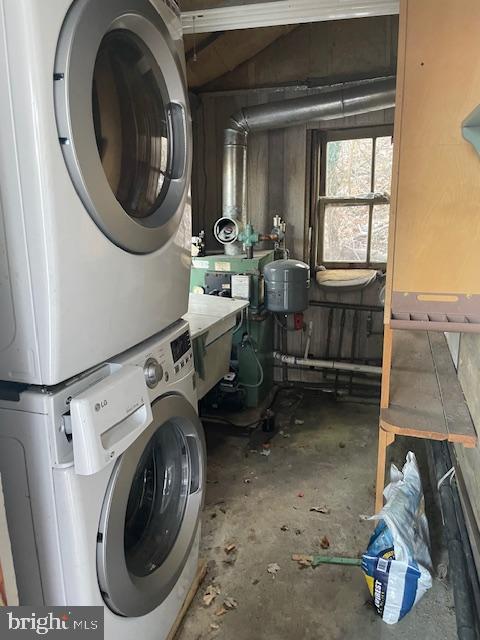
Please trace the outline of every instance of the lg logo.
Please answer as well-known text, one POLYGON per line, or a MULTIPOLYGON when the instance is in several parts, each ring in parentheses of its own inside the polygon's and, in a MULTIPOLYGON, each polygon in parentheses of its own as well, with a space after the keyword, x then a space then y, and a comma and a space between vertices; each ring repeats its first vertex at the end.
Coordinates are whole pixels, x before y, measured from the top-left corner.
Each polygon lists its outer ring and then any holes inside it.
POLYGON ((105 399, 100 402, 97 402, 95 405, 95 411, 98 412, 102 409, 106 407, 108 405, 108 401, 105 399))

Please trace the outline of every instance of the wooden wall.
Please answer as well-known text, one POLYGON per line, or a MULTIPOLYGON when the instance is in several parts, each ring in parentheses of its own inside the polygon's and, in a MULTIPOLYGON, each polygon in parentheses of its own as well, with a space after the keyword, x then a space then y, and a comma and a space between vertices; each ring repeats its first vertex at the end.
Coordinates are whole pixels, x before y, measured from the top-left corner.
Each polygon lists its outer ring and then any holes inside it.
MULTIPOLYGON (((292 257, 308 261, 309 144, 309 130, 320 125, 314 122, 307 125, 251 134, 248 147, 248 193, 247 197, 249 218, 257 231, 266 232, 270 230, 273 215, 279 213, 287 222, 287 245, 292 257)), ((222 173, 223 131, 231 114, 243 106, 305 94, 306 90, 289 89, 220 93, 201 95, 194 126, 195 144, 195 166, 193 188, 194 234, 204 228, 207 238, 207 251, 222 252, 222 247, 214 240, 212 232, 213 224, 222 214, 222 173)), ((351 355, 353 312, 346 313, 344 330, 340 327, 341 312, 335 312, 329 348, 327 342, 328 310, 316 307, 308 310, 305 321, 313 320, 314 330, 311 345, 311 353, 318 357, 337 355, 341 330, 343 335, 341 356, 347 358, 351 355)), ((360 313, 358 319, 356 358, 377 362, 381 361, 383 314, 373 314, 370 319, 366 313, 360 313)), ((321 128, 345 128, 389 124, 393 124, 393 109, 330 122, 321 128)), ((345 294, 330 294, 330 300, 377 305, 381 281, 362 291, 345 294)), ((300 331, 288 337, 288 352, 299 355, 304 352, 306 335, 300 331)), ((292 372, 290 379, 312 380, 310 372, 292 372)), ((313 284, 311 298, 322 301, 326 296, 313 284)))
MULTIPOLYGON (((352 79, 363 77, 386 75, 395 72, 397 52, 398 26, 398 16, 381 16, 370 18, 330 21, 306 24, 298 26, 291 32, 283 36, 262 51, 227 74, 208 84, 208 90, 218 90, 256 88, 281 85, 287 83, 302 83, 308 79, 315 81, 329 79, 352 79)), ((238 38, 242 39, 244 32, 237 30, 238 38)))
MULTIPOLYGON (((288 222, 287 247, 295 258, 309 260, 307 251, 309 192, 310 188, 309 133, 312 129, 338 129, 393 124, 394 113, 393 109, 321 123, 315 122, 283 129, 251 133, 248 142, 247 212, 249 220, 260 233, 271 230, 273 216, 278 213, 288 222)), ((282 89, 237 91, 200 94, 194 117, 194 166, 192 180, 193 226, 194 234, 204 228, 207 239, 207 251, 222 250, 213 236, 213 225, 222 214, 222 180, 223 134, 231 116, 242 107, 292 98, 320 92, 316 90, 302 88, 280 88, 282 89)))
MULTIPOLYGON (((480 334, 461 334, 458 370, 458 375, 477 433, 480 433, 480 395, 478 391, 480 383, 480 334)), ((480 552, 480 443, 476 448, 467 449, 459 445, 455 445, 455 451, 471 504, 476 525, 477 544, 477 552, 480 552)), ((480 571, 480 562, 478 567, 480 571)))
MULTIPOLYGON (((231 115, 241 107, 296 97, 320 90, 306 87, 306 78, 323 73, 323 84, 336 80, 340 71, 344 80, 376 76, 380 68, 386 72, 394 70, 396 34, 397 19, 391 17, 364 20, 343 21, 304 26, 279 40, 246 64, 256 71, 246 75, 241 67, 222 79, 224 86, 247 85, 247 89, 222 90, 202 92, 195 97, 193 111, 194 133, 194 162, 192 183, 193 233, 205 229, 208 252, 222 252, 222 247, 213 239, 212 226, 222 213, 222 174, 223 132, 231 115), (295 64, 302 83, 294 86, 252 88, 260 81, 289 82, 294 75, 295 64), (308 35, 306 46, 298 36, 303 29, 308 35)), ((393 109, 320 124, 315 122, 280 130, 256 133, 250 136, 248 150, 248 218, 259 232, 268 232, 271 227, 273 215, 279 213, 287 222, 287 247, 293 257, 308 261, 310 167, 309 130, 316 127, 335 129, 389 124, 393 124, 393 109)), ((335 312, 330 341, 327 347, 328 310, 316 307, 306 313, 306 321, 313 320, 314 328, 310 351, 313 356, 337 355, 340 333, 340 312, 335 312)), ((381 314, 375 314, 370 318, 363 312, 358 318, 356 358, 377 362, 381 361, 383 320, 381 314)), ((343 295, 331 294, 332 298, 344 302, 378 304, 378 294, 383 282, 377 282, 366 290, 343 295)), ((350 358, 353 332, 353 312, 345 316, 342 357, 350 358)), ((289 333, 287 350, 298 355, 304 352, 306 333, 289 333)), ((290 371, 290 379, 312 379, 312 373, 290 371)), ((324 294, 312 284, 311 299, 325 299, 324 294)))

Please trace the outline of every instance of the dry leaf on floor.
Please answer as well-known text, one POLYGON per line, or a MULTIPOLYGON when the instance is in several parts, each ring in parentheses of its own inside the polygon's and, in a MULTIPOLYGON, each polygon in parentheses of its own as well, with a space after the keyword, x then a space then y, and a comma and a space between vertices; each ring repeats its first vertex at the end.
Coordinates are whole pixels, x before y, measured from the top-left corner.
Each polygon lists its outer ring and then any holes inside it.
POLYGON ((296 562, 302 567, 308 567, 312 565, 313 560, 313 556, 304 554, 293 554, 292 556, 292 560, 296 562))
POLYGON ((236 609, 238 607, 238 603, 234 598, 230 597, 226 597, 223 603, 223 606, 228 610, 236 609))
POLYGON ((230 543, 224 547, 224 550, 227 555, 232 553, 232 552, 236 550, 236 544, 230 543))
POLYGON ((210 624, 210 629, 213 631, 220 629, 220 625, 217 625, 219 624, 213 622, 213 623, 210 624))
POLYGON ((260 455, 268 457, 271 453, 271 450, 269 449, 262 449, 262 452, 261 450, 260 455))
POLYGON ((312 507, 308 510, 311 512, 315 512, 328 515, 332 511, 326 506, 322 506, 324 507, 312 507))
POLYGON ((215 612, 215 616, 219 617, 227 613, 227 609, 223 606, 215 612))
POLYGON ((276 575, 280 569, 280 566, 277 564, 279 563, 270 563, 267 567, 267 572, 272 575, 272 576, 274 579, 276 575))
POLYGON ((320 544, 321 548, 323 549, 327 549, 330 547, 330 543, 328 538, 326 537, 328 536, 325 536, 321 539, 320 544))
POLYGON ((302 425, 304 424, 304 420, 299 419, 295 419, 294 424, 297 425, 302 425))
POLYGON ((303 498, 305 494, 303 493, 305 492, 301 491, 297 493, 297 497, 302 498, 303 498))
POLYGON ((295 562, 313 562, 313 556, 310 556, 305 553, 293 553, 292 556, 292 560, 295 562))
POLYGON ((209 585, 206 590, 203 596, 203 602, 206 607, 210 606, 216 597, 220 594, 220 588, 214 585, 209 585))
POLYGON ((282 525, 280 528, 281 531, 285 531, 283 532, 289 531, 289 527, 286 525, 282 525))

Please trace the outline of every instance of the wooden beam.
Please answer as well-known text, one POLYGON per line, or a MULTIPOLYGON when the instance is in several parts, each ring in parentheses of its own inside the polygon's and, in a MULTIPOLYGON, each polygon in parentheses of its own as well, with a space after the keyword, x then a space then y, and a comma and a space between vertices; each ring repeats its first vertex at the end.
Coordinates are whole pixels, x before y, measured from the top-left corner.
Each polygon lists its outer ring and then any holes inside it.
POLYGON ((243 2, 231 6, 182 12, 182 21, 184 33, 200 33, 283 25, 288 25, 324 21, 399 14, 399 0, 344 0, 340 2, 336 0, 297 0, 293 3, 289 0, 273 0, 269 2, 243 2))

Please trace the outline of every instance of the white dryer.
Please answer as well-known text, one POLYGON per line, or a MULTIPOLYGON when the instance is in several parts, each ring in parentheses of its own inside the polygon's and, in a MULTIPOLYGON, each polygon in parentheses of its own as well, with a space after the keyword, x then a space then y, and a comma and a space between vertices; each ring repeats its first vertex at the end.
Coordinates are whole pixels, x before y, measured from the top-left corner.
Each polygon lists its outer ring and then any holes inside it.
POLYGON ((165 0, 0 0, 0 120, 2 127, 0 146, 0 379, 33 384, 55 385, 156 334, 187 312, 190 251, 189 187, 191 167, 191 128, 187 95, 181 23, 173 2, 165 0))
POLYGON ((27 390, 8 400, 0 401, 0 470, 21 604, 54 606, 105 605, 106 639, 161 640, 166 637, 181 608, 196 573, 205 476, 205 451, 202 427, 197 414, 192 351, 188 326, 183 320, 172 329, 87 374, 48 391, 27 390))

